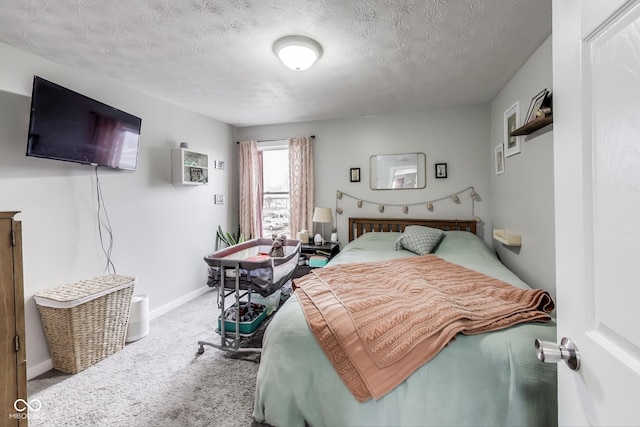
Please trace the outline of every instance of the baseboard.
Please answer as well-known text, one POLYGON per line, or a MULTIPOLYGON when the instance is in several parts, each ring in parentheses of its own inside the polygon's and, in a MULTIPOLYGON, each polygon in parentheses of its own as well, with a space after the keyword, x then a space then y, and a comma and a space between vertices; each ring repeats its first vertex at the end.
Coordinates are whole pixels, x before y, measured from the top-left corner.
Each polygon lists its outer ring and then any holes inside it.
MULTIPOLYGON (((211 287, 205 286, 181 297, 169 303, 155 309, 149 312, 149 319, 152 320, 204 294, 213 290, 211 287)), ((46 360, 33 366, 27 366, 27 379, 30 380, 43 374, 53 369, 53 362, 51 358, 46 360)))
POLYGON ((33 366, 27 366, 27 380, 30 380, 47 372, 53 369, 53 362, 51 358, 46 360, 33 366))
POLYGON ((169 303, 150 311, 149 316, 150 320, 152 320, 200 296, 215 289, 210 287, 206 286, 181 297, 169 303))

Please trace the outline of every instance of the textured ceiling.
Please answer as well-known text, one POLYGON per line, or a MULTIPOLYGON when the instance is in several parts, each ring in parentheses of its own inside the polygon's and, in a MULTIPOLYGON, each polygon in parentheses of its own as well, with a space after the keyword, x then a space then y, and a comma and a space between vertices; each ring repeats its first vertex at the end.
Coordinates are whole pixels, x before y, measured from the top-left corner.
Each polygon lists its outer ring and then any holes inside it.
POLYGON ((59 63, 108 77, 153 96, 233 125, 242 126, 397 113, 436 107, 489 102, 551 33, 551 0, 161 0, 0 0, 0 42, 40 55, 59 63), (323 56, 311 69, 299 73, 285 68, 272 51, 273 42, 284 35, 304 35, 316 40, 323 46, 323 56))

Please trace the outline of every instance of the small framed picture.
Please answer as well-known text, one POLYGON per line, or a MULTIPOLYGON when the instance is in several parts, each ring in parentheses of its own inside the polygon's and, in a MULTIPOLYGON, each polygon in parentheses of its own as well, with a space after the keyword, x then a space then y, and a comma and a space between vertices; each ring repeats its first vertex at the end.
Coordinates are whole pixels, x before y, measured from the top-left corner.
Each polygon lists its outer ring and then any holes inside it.
POLYGON ((495 171, 496 175, 503 174, 504 172, 504 145, 501 143, 495 147, 495 171))
POLYGON ((360 168, 350 168, 350 182, 360 182, 360 168))
POLYGON ((447 178, 447 163, 438 163, 436 164, 435 165, 435 178, 447 178))
POLYGON ((216 194, 215 196, 214 203, 217 204, 225 204, 226 199, 224 194, 216 194))
POLYGON ((521 139, 517 136, 511 136, 512 132, 517 129, 519 121, 519 103, 515 102, 504 114, 504 134, 505 154, 505 158, 521 152, 521 139))
POLYGON ((218 161, 216 160, 214 164, 216 169, 224 170, 225 166, 225 165, 224 161, 218 161))
POLYGON ((201 182, 203 179, 202 170, 199 168, 190 168, 190 181, 195 182, 201 182))

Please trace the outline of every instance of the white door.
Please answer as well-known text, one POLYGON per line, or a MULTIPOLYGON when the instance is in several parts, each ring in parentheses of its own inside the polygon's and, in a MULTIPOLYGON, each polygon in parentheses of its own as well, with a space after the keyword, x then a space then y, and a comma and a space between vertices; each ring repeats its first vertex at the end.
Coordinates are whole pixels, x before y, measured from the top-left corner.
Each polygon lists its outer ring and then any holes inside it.
POLYGON ((640 425, 640 0, 553 0, 553 84, 557 277, 558 339, 570 337, 580 352, 581 366, 578 371, 570 370, 563 362, 558 365, 559 425, 604 425, 609 426, 640 425))

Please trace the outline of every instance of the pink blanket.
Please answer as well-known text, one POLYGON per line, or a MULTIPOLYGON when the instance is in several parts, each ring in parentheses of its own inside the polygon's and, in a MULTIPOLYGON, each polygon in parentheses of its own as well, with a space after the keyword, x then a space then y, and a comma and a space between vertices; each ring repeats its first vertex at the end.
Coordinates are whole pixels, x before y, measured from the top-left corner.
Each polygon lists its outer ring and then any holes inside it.
POLYGON ((312 270, 312 274, 296 279, 294 286, 309 326, 321 347, 344 382, 358 400, 362 402, 372 397, 378 399, 401 383, 417 369, 431 359, 459 333, 476 334, 502 329, 523 322, 551 320, 549 314, 555 307, 549 294, 541 290, 524 290, 485 275, 445 261, 434 255, 387 261, 347 264, 312 270))

